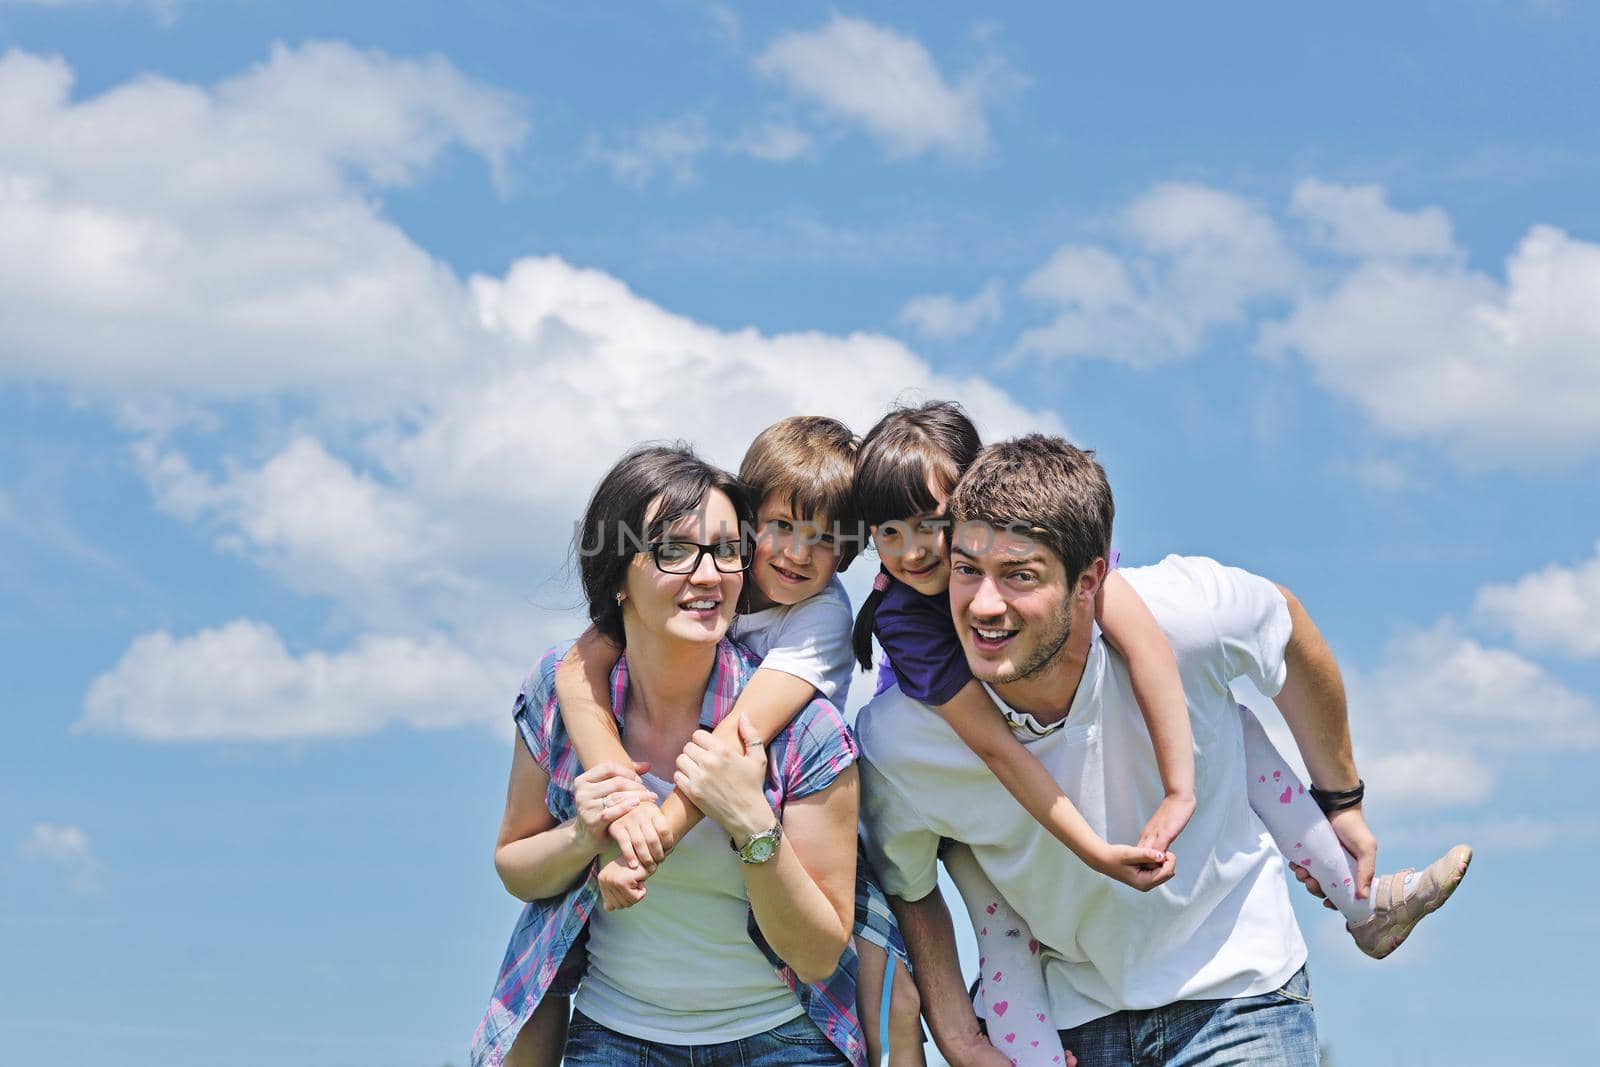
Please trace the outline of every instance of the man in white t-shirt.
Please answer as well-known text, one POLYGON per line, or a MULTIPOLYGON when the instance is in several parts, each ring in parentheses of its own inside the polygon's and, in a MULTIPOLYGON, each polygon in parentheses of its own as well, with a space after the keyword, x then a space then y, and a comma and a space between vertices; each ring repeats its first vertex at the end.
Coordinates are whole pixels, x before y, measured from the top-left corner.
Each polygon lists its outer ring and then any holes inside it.
MULTIPOLYGON (((1039 941, 1050 1013, 1080 1064, 1318 1063, 1317 1040, 1304 966, 1306 950, 1288 901, 1282 858, 1246 799, 1242 727, 1228 683, 1245 676, 1284 710, 1315 784, 1328 791, 1357 787, 1337 666, 1298 602, 1265 579, 1205 559, 1170 557, 1156 566, 1122 571, 1169 636, 1188 702, 1196 751, 1196 813, 1176 843, 1177 873, 1161 887, 1144 894, 1091 871, 1019 807, 941 718, 891 688, 858 715, 866 844, 900 920, 935 1041, 954 1064, 1008 1064, 982 1037, 960 976, 950 919, 935 884, 940 838, 964 841, 987 876, 1039 941)), ((1093 827, 1108 841, 1133 843, 1165 793, 1124 660, 1100 639, 1093 625, 1095 596, 1105 573, 1113 508, 1101 465, 1063 440, 1035 435, 987 448, 953 494, 951 610, 970 667, 1093 827)), ((1356 806, 1336 813, 1334 827, 1368 875, 1377 847, 1356 806)))

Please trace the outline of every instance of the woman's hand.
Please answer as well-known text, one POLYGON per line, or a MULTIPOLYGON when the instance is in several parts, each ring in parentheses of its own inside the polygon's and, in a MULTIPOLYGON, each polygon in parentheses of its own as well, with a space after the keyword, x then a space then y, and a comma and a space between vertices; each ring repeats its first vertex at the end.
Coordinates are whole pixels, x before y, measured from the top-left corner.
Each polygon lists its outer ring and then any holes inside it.
POLYGON ((639 775, 649 768, 647 763, 634 763, 631 768, 609 762, 599 764, 578 776, 574 783, 577 829, 580 840, 597 853, 607 845, 609 828, 613 821, 643 801, 654 802, 655 796, 643 784, 639 775))
POLYGON ((1173 853, 1131 846, 1105 844, 1090 865, 1100 873, 1142 892, 1151 890, 1172 878, 1175 873, 1176 858, 1173 853))
POLYGON ((746 715, 740 714, 738 746, 698 729, 677 759, 674 783, 704 814, 720 825, 734 841, 741 842, 772 827, 776 819, 763 793, 767 761, 764 745, 746 715))

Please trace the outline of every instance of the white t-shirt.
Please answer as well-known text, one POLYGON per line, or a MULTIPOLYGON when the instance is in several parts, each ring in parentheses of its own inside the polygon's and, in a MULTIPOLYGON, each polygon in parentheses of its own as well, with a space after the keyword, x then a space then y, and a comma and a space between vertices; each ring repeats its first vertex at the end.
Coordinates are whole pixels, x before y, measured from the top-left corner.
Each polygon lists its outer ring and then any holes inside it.
MULTIPOLYGON (((1288 900, 1283 860, 1246 798, 1242 727, 1228 683, 1246 675, 1269 697, 1284 683, 1290 620, 1285 600, 1271 582, 1208 559, 1171 556, 1154 567, 1120 570, 1143 598, 1171 641, 1187 698, 1196 746, 1196 813, 1173 847, 1178 857, 1175 878, 1145 894, 1090 870, 1027 814, 939 716, 893 688, 873 700, 858 715, 864 829, 868 850, 888 894, 918 900, 936 888, 936 853, 941 836, 966 842, 999 892, 1026 920, 1040 945, 1054 1026, 1073 1027, 1119 1010, 1152 1008, 1184 1000, 1251 996, 1280 987, 1303 963, 1307 952, 1288 900)), ((1096 636, 1068 716, 1054 729, 1004 706, 1018 736, 1057 779, 1092 827, 1110 842, 1133 844, 1165 793, 1124 660, 1096 636)))
MULTIPOLYGON (((661 865, 650 879, 645 899, 632 907, 608 913, 597 906, 590 921, 589 968, 576 994, 575 1007, 604 1026, 642 1040, 679 1044, 718 1044, 760 1034, 805 1012, 795 993, 783 982, 747 933, 748 900, 741 863, 724 830, 710 819, 704 819, 685 835, 668 863, 661 865)), ((642 779, 661 799, 671 792, 671 783, 646 773, 642 779)))
POLYGON ((837 576, 821 592, 797 604, 777 606, 735 618, 729 635, 761 659, 761 668, 777 670, 809 682, 822 697, 842 709, 845 705, 855 663, 851 644, 853 617, 848 596, 837 576))

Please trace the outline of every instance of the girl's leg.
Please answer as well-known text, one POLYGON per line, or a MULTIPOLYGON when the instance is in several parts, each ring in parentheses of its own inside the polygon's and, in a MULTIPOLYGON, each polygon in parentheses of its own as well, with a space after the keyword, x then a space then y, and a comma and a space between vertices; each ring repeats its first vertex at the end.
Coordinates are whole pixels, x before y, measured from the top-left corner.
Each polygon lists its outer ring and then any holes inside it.
POLYGON ((1247 788, 1251 807, 1262 820, 1281 852, 1291 861, 1309 870, 1319 881, 1330 900, 1350 924, 1369 918, 1373 910, 1372 896, 1360 901, 1355 896, 1356 865, 1354 859, 1346 852, 1329 822, 1302 782, 1274 746, 1253 711, 1241 704, 1239 708, 1243 729, 1247 788))
POLYGON ((889 1067, 925 1067, 920 997, 910 974, 898 958, 893 958, 892 976, 885 967, 891 957, 879 944, 857 935, 855 941, 858 957, 857 985, 858 1013, 867 1045, 869 1063, 876 1066, 884 1063, 882 1034, 885 1018, 884 986, 887 979, 890 984, 887 1011, 887 1031, 889 1038, 889 1067))
POLYGON ((545 996, 520 1031, 509 1053, 504 1060, 505 1067, 560 1067, 567 1037, 570 1001, 570 996, 551 993, 545 996))
POLYGON ((1025 922, 999 895, 966 845, 952 841, 940 855, 964 901, 978 941, 981 976, 976 1011, 985 1019, 990 1043, 1017 1064, 1062 1064, 1064 1060, 1059 1037, 1051 1022, 1038 946, 1025 922))

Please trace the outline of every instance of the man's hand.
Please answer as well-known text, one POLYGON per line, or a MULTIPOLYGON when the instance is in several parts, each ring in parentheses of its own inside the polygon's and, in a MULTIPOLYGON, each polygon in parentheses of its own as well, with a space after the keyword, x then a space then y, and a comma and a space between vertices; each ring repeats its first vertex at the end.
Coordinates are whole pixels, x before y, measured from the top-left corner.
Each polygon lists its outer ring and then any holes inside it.
POLYGON ((1171 879, 1175 873, 1176 855, 1170 852, 1132 846, 1106 844, 1090 865, 1098 872, 1142 892, 1150 890, 1171 879))
MULTIPOLYGON (((980 1035, 970 1045, 954 1050, 948 1057, 951 1067, 1014 1067, 1018 1062, 995 1047, 980 1035)), ((1064 1067, 1077 1067, 1077 1060, 1070 1050, 1064 1050, 1065 1054, 1064 1067)))
POLYGON ((648 873, 653 873, 675 844, 665 829, 665 823, 659 807, 653 800, 639 800, 633 808, 614 820, 609 827, 610 836, 620 850, 620 860, 629 867, 642 868, 648 873))
POLYGON ((619 857, 604 865, 597 876, 604 910, 610 912, 630 907, 644 899, 646 891, 643 883, 648 874, 639 868, 627 866, 619 857))
MULTIPOLYGON (((1366 825, 1358 807, 1335 812, 1328 817, 1344 847, 1357 859, 1357 897, 1364 900, 1370 893, 1370 885, 1376 860, 1377 842, 1366 825), (1365 851, 1357 852, 1352 847, 1352 841, 1365 851)), ((1305 868, 1291 862, 1291 870, 1308 892, 1322 900, 1325 908, 1337 910, 1318 880, 1305 868)))
POLYGON ((1367 899, 1370 894, 1372 881, 1375 873, 1378 844, 1366 823, 1360 806, 1334 811, 1328 818, 1343 847, 1357 860, 1356 893, 1357 899, 1367 899))
POLYGON ((1174 841, 1186 826, 1196 808, 1196 798, 1191 792, 1186 794, 1170 794, 1166 796, 1145 826, 1137 842, 1137 847, 1163 852, 1168 851, 1174 841))

